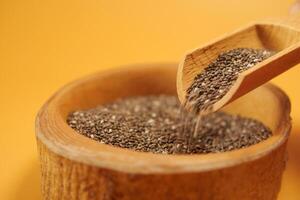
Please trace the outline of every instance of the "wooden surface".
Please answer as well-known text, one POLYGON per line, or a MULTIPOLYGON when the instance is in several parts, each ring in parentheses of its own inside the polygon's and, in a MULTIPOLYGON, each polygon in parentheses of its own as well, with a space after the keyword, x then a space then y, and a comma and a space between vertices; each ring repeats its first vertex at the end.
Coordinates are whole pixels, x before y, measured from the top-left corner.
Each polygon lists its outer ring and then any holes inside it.
POLYGON ((121 97, 151 94, 175 94, 176 64, 153 64, 151 65, 139 65, 109 72, 93 75, 72 83, 60 90, 42 108, 37 119, 36 128, 42 171, 42 192, 44 199, 87 199, 93 197, 99 199, 226 199, 276 199, 280 186, 282 173, 286 162, 286 144, 290 126, 290 105, 286 96, 276 87, 269 85, 260 88, 226 107, 226 111, 260 120, 272 129, 274 135, 267 140, 247 148, 223 153, 200 155, 165 155, 137 152, 102 144, 78 134, 67 125, 65 121, 68 113, 74 110, 94 107, 98 104, 106 103, 121 97), (266 100, 269 104, 265 105, 266 100))
POLYGON ((277 52, 275 55, 240 74, 238 78, 224 97, 212 105, 212 111, 215 111, 219 109, 243 95, 256 88, 289 69, 300 62, 300 17, 295 15, 286 18, 261 21, 256 22, 238 30, 231 34, 222 37, 208 44, 194 50, 185 56, 179 66, 177 78, 177 92, 180 100, 184 103, 186 100, 186 91, 192 83, 196 75, 198 74, 214 60, 216 59, 218 55, 225 51, 236 48, 245 48, 268 49, 277 52))
POLYGON ((80 163, 58 155, 50 151, 45 145, 38 142, 38 149, 40 154, 42 165, 41 171, 42 175, 42 191, 43 199, 71 200, 75 199, 86 200, 94 199, 105 200, 113 199, 128 200, 151 200, 155 199, 168 200, 180 200, 184 199, 189 200, 209 199, 210 200, 220 199, 245 200, 276 199, 281 183, 281 179, 282 173, 285 167, 286 153, 286 142, 271 153, 261 158, 251 162, 223 169, 200 173, 195 172, 182 174, 139 174, 133 173, 133 174, 110 170, 80 163))

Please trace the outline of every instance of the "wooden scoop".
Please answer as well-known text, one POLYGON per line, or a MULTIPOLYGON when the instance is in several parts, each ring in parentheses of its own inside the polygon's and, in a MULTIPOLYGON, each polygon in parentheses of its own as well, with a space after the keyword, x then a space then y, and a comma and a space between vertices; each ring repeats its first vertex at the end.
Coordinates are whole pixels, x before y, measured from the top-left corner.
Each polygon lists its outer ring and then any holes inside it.
POLYGON ((230 34, 222 37, 187 54, 179 66, 177 74, 177 90, 178 96, 182 104, 184 104, 186 100, 186 91, 192 83, 196 75, 200 73, 210 63, 217 58, 219 54, 230 49, 241 48, 267 49, 277 52, 274 55, 240 74, 237 80, 223 98, 212 105, 211 112, 215 111, 268 81, 289 69, 300 62, 300 20, 296 16, 292 16, 278 20, 267 20, 255 23, 245 27, 230 34))

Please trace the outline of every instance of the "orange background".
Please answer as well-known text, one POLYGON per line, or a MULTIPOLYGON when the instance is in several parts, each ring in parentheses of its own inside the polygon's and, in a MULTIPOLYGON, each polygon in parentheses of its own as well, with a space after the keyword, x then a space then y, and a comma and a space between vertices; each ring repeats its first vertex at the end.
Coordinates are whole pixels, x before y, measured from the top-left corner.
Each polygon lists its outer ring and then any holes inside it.
MULTIPOLYGON (((288 15, 288 7, 292 4, 292 0, 151 0, 58 0, 45 1, 31 0, 11 0, 7 1, 1 0, 0 5, 0 129, 0 199, 40 199, 39 182, 39 167, 37 157, 34 129, 34 119, 38 110, 51 94, 67 82, 87 74, 124 64, 167 61, 179 61, 187 50, 194 48, 224 33, 232 30, 251 21, 272 16, 288 15)), ((289 200, 300 199, 300 132, 300 104, 299 84, 300 74, 299 68, 295 67, 273 81, 287 92, 292 101, 292 116, 294 120, 294 126, 289 146, 290 158, 284 177, 280 199, 289 200)))

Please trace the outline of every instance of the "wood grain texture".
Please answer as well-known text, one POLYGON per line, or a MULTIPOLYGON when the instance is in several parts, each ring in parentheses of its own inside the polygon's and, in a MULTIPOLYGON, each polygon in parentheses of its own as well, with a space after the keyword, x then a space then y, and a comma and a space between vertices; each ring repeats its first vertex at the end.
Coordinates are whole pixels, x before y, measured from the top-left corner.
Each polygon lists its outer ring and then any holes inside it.
POLYGON ((179 98, 183 104, 186 100, 186 91, 192 83, 195 77, 223 52, 236 48, 244 48, 267 49, 277 52, 276 54, 253 67, 240 74, 237 80, 230 89, 227 94, 213 105, 211 111, 215 111, 219 109, 250 91, 258 87, 294 66, 300 62, 300 16, 291 16, 286 18, 276 19, 272 19, 256 22, 227 35, 221 37, 186 54, 180 64, 177 76, 177 91, 179 98))
POLYGON ((286 159, 286 142, 271 153, 253 161, 222 169, 205 172, 182 173, 172 174, 146 174, 126 173, 97 167, 70 160, 51 151, 42 143, 38 141, 38 147, 42 165, 41 171, 42 175, 42 194, 44 199, 52 199, 71 200, 76 199, 89 200, 93 199, 106 200, 120 199, 121 200, 151 200, 155 199, 170 200, 197 200, 202 199, 219 200, 223 199, 250 200, 267 200, 276 199, 280 186, 282 173, 285 167, 286 159))
POLYGON ((261 87, 224 108, 226 112, 238 114, 260 120, 272 129, 274 135, 261 143, 246 148, 228 152, 200 155, 166 155, 138 152, 102 144, 78 134, 67 125, 65 121, 68 113, 77 109, 84 109, 112 101, 120 97, 153 94, 176 94, 176 64, 151 64, 146 66, 141 65, 95 74, 69 84, 60 90, 51 98, 47 102, 39 112, 36 123, 36 132, 41 164, 42 180, 42 193, 44 199, 93 199, 108 200, 119 199, 123 200, 178 199, 260 199, 265 200, 276 199, 280 186, 282 175, 286 161, 286 145, 290 127, 290 104, 288 99, 282 91, 271 85, 261 87))

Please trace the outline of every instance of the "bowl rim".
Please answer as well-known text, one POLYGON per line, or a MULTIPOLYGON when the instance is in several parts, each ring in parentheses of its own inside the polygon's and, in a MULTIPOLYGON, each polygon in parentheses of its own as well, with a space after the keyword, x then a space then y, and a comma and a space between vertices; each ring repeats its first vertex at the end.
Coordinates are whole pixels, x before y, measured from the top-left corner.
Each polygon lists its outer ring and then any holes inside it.
POLYGON ((290 101, 286 94, 279 88, 271 84, 267 84, 263 86, 272 91, 278 98, 285 109, 282 115, 282 121, 278 130, 279 134, 275 134, 266 140, 254 145, 244 148, 226 152, 218 153, 201 154, 183 155, 157 154, 146 152, 138 152, 136 151, 100 143, 77 133, 71 128, 67 124, 58 110, 59 100, 73 88, 86 82, 113 74, 118 73, 127 73, 129 70, 133 72, 139 70, 162 67, 167 68, 176 66, 176 63, 152 63, 148 64, 139 64, 123 66, 117 69, 110 69, 93 74, 74 81, 64 86, 55 93, 43 106, 38 113, 35 124, 37 140, 47 147, 51 151, 65 158, 97 167, 129 173, 147 174, 158 173, 162 173, 167 174, 171 173, 202 172, 224 168, 255 160, 264 156, 283 145, 287 140, 291 128, 290 111, 290 101))

